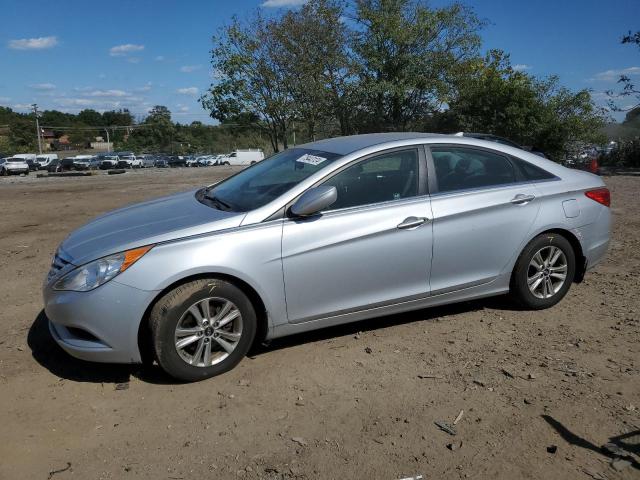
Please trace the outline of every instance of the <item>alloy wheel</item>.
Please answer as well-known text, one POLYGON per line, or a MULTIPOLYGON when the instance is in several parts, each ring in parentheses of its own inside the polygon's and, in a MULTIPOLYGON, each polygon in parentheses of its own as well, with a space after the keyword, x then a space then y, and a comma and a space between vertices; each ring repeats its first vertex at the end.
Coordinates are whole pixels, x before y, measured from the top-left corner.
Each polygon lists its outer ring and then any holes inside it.
POLYGON ((553 246, 545 246, 536 252, 530 261, 527 273, 527 284, 531 293, 536 297, 542 299, 546 299, 555 295, 563 286, 566 280, 568 267, 567 259, 564 253, 560 248, 553 246))
POLYGON ((227 299, 216 297, 209 297, 195 303, 183 314, 176 326, 174 337, 176 351, 187 364, 199 367, 209 367, 225 360, 233 351, 239 342, 242 335, 242 317, 240 311, 236 305, 227 299))

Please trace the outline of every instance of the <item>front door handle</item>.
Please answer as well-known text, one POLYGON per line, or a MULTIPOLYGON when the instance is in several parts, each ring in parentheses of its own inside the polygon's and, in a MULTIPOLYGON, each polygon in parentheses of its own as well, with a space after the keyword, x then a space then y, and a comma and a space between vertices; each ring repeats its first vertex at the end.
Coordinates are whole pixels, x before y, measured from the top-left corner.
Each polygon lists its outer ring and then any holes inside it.
POLYGON ((398 229, 410 229, 418 227, 428 221, 428 219, 424 217, 418 217, 410 216, 397 226, 398 229))
POLYGON ((514 198, 509 201, 513 204, 519 205, 523 205, 528 203, 535 199, 535 195, 534 195, 517 194, 514 198))

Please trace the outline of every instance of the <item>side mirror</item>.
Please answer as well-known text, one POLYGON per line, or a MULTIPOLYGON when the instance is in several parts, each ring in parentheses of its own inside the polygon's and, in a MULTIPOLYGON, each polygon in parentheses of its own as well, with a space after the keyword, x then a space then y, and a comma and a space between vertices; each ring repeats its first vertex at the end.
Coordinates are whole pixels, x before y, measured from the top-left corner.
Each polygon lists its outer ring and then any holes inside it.
POLYGON ((337 190, 335 186, 320 186, 306 191, 292 206, 290 210, 294 216, 303 217, 309 216, 319 212, 337 201, 337 190))

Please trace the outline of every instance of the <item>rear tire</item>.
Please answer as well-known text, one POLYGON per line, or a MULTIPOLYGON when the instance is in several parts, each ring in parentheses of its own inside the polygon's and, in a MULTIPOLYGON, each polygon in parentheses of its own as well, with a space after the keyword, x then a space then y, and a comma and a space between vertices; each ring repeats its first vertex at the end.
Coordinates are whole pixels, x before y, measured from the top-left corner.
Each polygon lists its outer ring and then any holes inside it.
POLYGON ((567 293, 574 279, 576 266, 575 261, 575 253, 569 241, 564 237, 556 233, 546 233, 538 236, 529 242, 520 255, 513 270, 510 289, 511 296, 521 305, 529 309, 537 310, 549 308, 559 302, 567 293))
POLYGON ((212 377, 227 372, 236 366, 248 352, 254 340, 257 328, 257 319, 254 307, 243 291, 231 283, 219 279, 211 278, 188 282, 174 289, 161 298, 152 309, 149 320, 156 360, 163 370, 173 377, 185 381, 196 381, 212 377))

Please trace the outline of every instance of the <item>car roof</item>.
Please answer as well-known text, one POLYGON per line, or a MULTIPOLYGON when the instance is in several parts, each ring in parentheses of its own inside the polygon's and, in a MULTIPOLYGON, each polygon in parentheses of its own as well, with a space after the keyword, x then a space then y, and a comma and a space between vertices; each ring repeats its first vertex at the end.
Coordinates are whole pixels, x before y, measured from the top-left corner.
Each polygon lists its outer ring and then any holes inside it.
POLYGON ((391 132, 387 133, 375 133, 331 138, 300 145, 297 147, 345 155, 368 147, 397 141, 432 138, 444 138, 451 137, 448 135, 414 132, 391 132))

